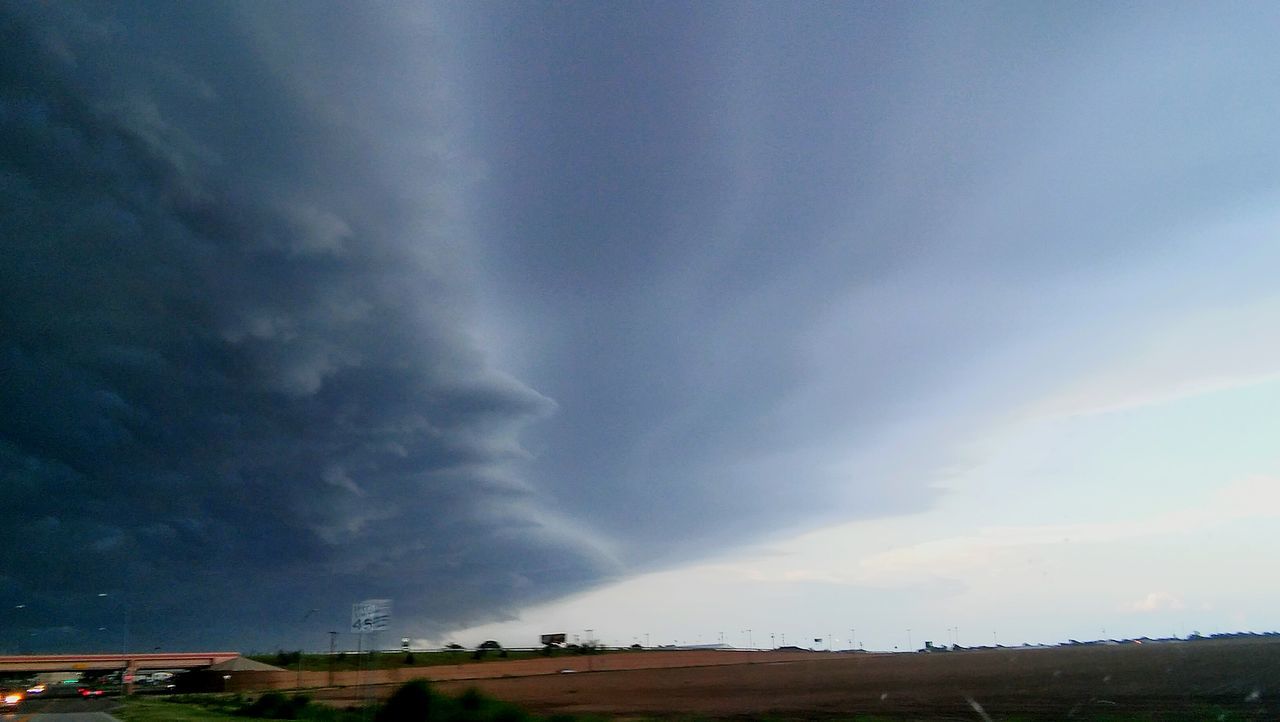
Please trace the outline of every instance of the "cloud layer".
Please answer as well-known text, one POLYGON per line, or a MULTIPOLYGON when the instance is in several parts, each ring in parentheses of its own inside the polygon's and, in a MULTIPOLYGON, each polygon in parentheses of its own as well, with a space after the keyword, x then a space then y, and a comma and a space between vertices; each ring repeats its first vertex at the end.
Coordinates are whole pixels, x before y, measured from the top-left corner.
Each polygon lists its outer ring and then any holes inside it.
MULTIPOLYGON (((11 523, 0 527, 0 600, 24 611, 0 620, 0 643, 47 648, 115 644, 95 630, 128 611, 137 645, 318 645, 299 626, 313 607, 326 627, 341 626, 347 603, 367 597, 395 598, 398 631, 426 638, 619 577, 680 564, 791 530, 929 508, 963 441, 991 422, 1023 411, 1105 407, 1116 383, 1144 399, 1170 390, 1131 387, 1115 348, 1196 348, 1198 335, 1169 332, 1194 308, 1228 348, 1275 314, 1278 89, 1257 68, 1278 68, 1268 7, 1028 10, 1015 6, 783 6, 704 3, 680 7, 271 4, 61 6, 12 4, 0 11, 0 244, 0 478, 11 523)), ((1163 385, 1195 385, 1231 355, 1206 353, 1189 367, 1169 362, 1163 385)), ((1231 377, 1262 377, 1274 371, 1266 360, 1229 369, 1231 377)))
MULTIPOLYGON (((8 9, 0 61, 3 341, 0 342, 0 471, 9 521, 0 529, 0 594, 25 611, 14 623, 23 644, 41 647, 106 643, 88 632, 128 612, 137 644, 276 645, 310 607, 338 621, 346 603, 372 595, 401 599, 400 607, 425 632, 574 587, 611 568, 607 554, 542 508, 515 470, 529 455, 519 444, 520 430, 554 410, 554 402, 490 365, 468 332, 467 263, 447 235, 457 221, 450 214, 450 188, 462 172, 429 143, 444 136, 443 128, 403 128, 395 165, 379 133, 396 131, 386 120, 387 110, 348 92, 341 82, 361 72, 388 72, 357 43, 359 30, 390 35, 386 27, 355 28, 356 35, 325 52, 278 40, 295 32, 305 41, 336 31, 337 17, 294 17, 306 8, 278 8, 277 15, 223 13, 222 8, 123 9, 117 16, 82 15, 78 7, 8 9)), ((415 125, 432 122, 432 114, 414 115, 415 125)))

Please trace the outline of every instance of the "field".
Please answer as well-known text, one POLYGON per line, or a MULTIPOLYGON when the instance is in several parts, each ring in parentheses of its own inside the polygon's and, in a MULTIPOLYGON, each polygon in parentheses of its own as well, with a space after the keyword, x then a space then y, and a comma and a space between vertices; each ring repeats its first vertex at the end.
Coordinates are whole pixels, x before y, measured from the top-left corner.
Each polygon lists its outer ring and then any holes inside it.
MULTIPOLYGON (((596 656, 589 672, 584 658, 573 664, 574 673, 541 673, 513 668, 505 677, 500 664, 482 665, 487 678, 459 679, 453 674, 436 677, 436 688, 453 695, 471 687, 539 713, 597 714, 617 717, 782 718, 855 718, 861 716, 901 719, 1128 719, 1275 719, 1280 717, 1280 641, 1270 638, 1017 649, 1009 648, 940 653, 882 654, 699 652, 596 656)), ((422 673, 433 678, 431 667, 422 673)))

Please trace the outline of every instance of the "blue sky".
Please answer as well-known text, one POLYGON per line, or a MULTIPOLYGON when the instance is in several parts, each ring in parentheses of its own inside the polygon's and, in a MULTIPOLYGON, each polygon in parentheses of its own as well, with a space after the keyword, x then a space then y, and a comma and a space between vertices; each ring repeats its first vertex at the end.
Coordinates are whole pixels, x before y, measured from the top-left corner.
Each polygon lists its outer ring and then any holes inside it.
POLYGON ((109 6, 3 6, 9 35, 0 75, 0 123, 13 142, 0 152, 0 219, 7 256, 0 331, 0 472, 21 522, 0 531, 0 601, 25 611, 0 623, 17 648, 115 644, 91 632, 128 607, 138 644, 322 647, 357 599, 394 598, 397 637, 526 643, 538 632, 595 630, 606 641, 710 641, 748 629, 796 641, 829 635, 886 650, 913 641, 1010 642, 1276 628, 1278 586, 1265 573, 1276 539, 1277 422, 1280 231, 1276 10, 1267 4, 1055 6, 1014 3, 809 5, 766 3, 421 4, 249 3, 178 7, 140 2, 109 6))

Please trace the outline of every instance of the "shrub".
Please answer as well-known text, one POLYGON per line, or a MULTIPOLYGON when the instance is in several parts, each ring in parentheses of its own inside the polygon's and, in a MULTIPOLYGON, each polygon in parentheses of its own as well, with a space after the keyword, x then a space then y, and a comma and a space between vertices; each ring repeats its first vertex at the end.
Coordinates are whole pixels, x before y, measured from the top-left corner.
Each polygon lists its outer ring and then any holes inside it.
POLYGON ((299 662, 302 655, 301 650, 297 651, 287 652, 283 650, 278 650, 275 659, 276 666, 286 667, 299 662))
POLYGON ((510 705, 504 705, 491 716, 492 722, 529 722, 530 718, 529 714, 517 707, 510 705))
POLYGON ((310 701, 305 695, 296 695, 290 698, 279 692, 267 692, 252 703, 237 710, 236 714, 240 716, 254 717, 270 719, 297 719, 302 710, 306 708, 310 701))
POLYGON ((468 688, 458 697, 458 703, 462 709, 470 711, 478 711, 483 705, 485 700, 482 694, 476 688, 468 688))
POLYGON ((415 679, 401 686, 378 711, 375 717, 375 722, 426 722, 431 715, 433 694, 426 679, 415 679))

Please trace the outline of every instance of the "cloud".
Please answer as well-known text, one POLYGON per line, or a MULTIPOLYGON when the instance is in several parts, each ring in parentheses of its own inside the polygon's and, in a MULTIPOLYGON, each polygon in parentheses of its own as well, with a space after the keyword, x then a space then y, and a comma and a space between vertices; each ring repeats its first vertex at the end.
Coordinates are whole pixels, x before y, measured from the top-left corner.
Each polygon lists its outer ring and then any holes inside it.
MULTIPOLYGON (((741 10, 708 2, 658 14, 641 7, 526 6, 510 14, 478 7, 244 3, 169 7, 5 4, 0 52, 0 204, 0 471, 16 524, 0 529, 0 590, 50 628, 103 614, 98 589, 199 640, 258 643, 264 625, 288 637, 307 608, 324 608, 336 624, 354 598, 395 598, 398 621, 417 637, 488 619, 620 577, 685 564, 742 544, 829 524, 921 511, 936 503, 959 445, 1056 388, 1088 407, 1118 384, 1074 384, 1107 363, 1114 339, 1169 325, 1189 307, 1257 308, 1214 339, 1229 345, 1271 313, 1257 299, 1273 293, 1274 229, 1260 213, 1275 189, 1274 86, 1252 80, 1275 46, 1259 18, 1194 9, 1117 20, 1115 9, 1076 9, 1053 21, 995 7, 976 12, 916 6, 741 10)), ((1169 386, 1221 370, 1223 357, 1206 353, 1201 364, 1169 373, 1169 386)), ((1234 380, 1263 372, 1274 349, 1256 342, 1259 362, 1227 368, 1234 380)), ((1218 315, 1160 350, 1185 356, 1218 315)), ((1055 530, 997 530, 1000 545, 1055 530)), ((908 550, 928 564, 947 549, 908 550)))
MULTIPOLYGON (((1171 537, 1186 537, 1249 520, 1264 520, 1280 516, 1280 485, 1273 476, 1257 475, 1238 480, 1187 502, 1187 506, 1164 512, 1130 516, 1118 521, 986 526, 951 535, 926 529, 933 539, 921 542, 896 543, 879 535, 878 528, 888 533, 893 527, 878 527, 890 521, 839 525, 813 531, 787 542, 789 553, 772 556, 757 553, 744 561, 706 567, 740 580, 776 584, 803 582, 889 590, 931 585, 952 587, 967 580, 994 580, 1025 572, 1029 561, 1070 549, 1087 555, 1087 549, 1133 549, 1133 542, 1160 542, 1171 537)), ((911 523, 904 518, 896 523, 907 527, 911 523)))
MULTIPOLYGON (((388 98, 362 128, 338 124, 320 107, 335 98, 302 97, 284 68, 300 50, 297 38, 334 37, 340 18, 320 10, 299 21, 293 8, 241 17, 217 8, 186 8, 168 19, 126 6, 113 17, 91 18, 96 9, 6 7, 0 59, 0 124, 7 141, 0 153, 3 315, 0 348, 0 476, 9 521, 0 531, 1 594, 25 608, 24 629, 52 628, 69 620, 78 633, 38 642, 75 646, 104 644, 92 631, 129 609, 135 645, 264 645, 291 635, 305 608, 321 608, 340 629, 345 604, 364 597, 395 597, 400 622, 424 633, 483 618, 612 573, 617 562, 519 477, 531 454, 519 442, 524 427, 555 412, 554 401, 494 367, 467 334, 469 269, 452 244, 419 232, 450 227, 445 190, 460 183, 441 159, 384 155, 379 133, 422 133, 386 127, 388 98), (191 47, 181 47, 179 27, 203 28, 191 47)), ((392 35, 389 18, 365 18, 365 30, 392 35)), ((358 57, 348 41, 336 40, 335 57, 358 57)))
POLYGON ((1166 611, 1175 611, 1184 609, 1185 605, 1181 599, 1174 595, 1167 592, 1151 592, 1141 599, 1126 605, 1128 611, 1147 613, 1166 611))

